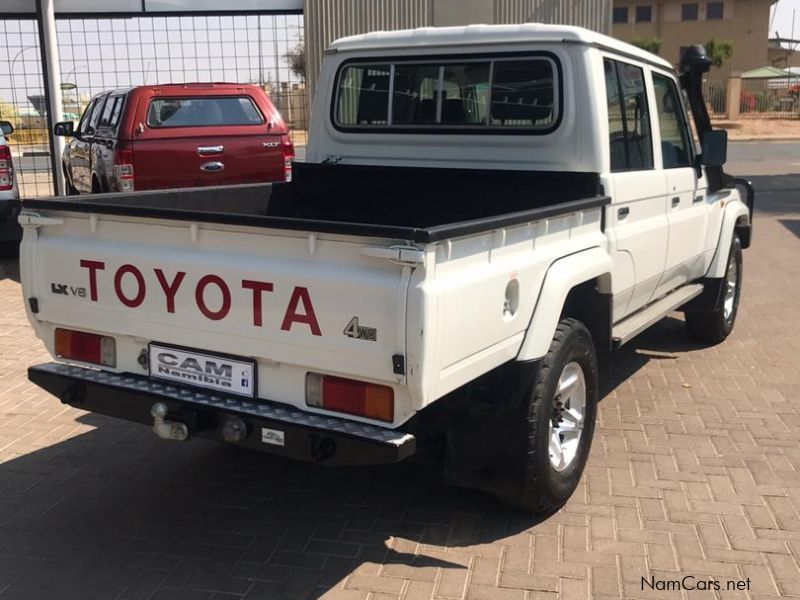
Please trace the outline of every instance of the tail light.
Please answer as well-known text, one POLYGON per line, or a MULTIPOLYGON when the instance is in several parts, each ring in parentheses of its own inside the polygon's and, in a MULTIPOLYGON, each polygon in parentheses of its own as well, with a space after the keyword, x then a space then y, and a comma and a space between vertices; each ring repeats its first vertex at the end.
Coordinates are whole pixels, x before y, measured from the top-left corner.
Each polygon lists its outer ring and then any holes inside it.
POLYGON ((111 337, 67 329, 57 328, 55 332, 55 352, 58 357, 112 367, 116 366, 116 354, 115 339, 111 337))
POLYGON ((6 145, 2 145, 0 148, 0 191, 6 191, 13 188, 13 167, 10 147, 6 145))
POLYGON ((114 171, 118 184, 118 190, 126 192, 135 190, 134 179, 133 149, 128 144, 118 143, 114 153, 114 171))
POLYGON ((393 391, 391 387, 314 373, 308 373, 306 377, 306 403, 310 406, 343 413, 361 416, 367 418, 390 422, 394 420, 394 405, 393 391))
POLYGON ((289 136, 285 134, 282 134, 280 140, 282 161, 283 159, 284 179, 286 182, 291 181, 292 175, 292 162, 295 157, 295 152, 293 144, 289 136))

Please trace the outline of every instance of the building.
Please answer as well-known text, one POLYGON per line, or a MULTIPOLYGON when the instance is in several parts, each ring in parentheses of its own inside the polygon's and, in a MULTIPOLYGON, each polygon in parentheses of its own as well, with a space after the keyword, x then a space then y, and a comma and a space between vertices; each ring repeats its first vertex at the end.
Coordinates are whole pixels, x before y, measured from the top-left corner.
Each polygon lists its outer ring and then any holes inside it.
POLYGON ((556 23, 580 26, 610 35, 611 0, 305 0, 304 4, 308 89, 312 95, 324 51, 331 42, 337 38, 380 30, 393 30, 432 26, 450 26, 474 24, 509 24, 531 22, 556 23))
POLYGON ((723 78, 770 64, 768 60, 768 46, 770 9, 776 0, 614 0, 612 18, 612 36, 629 42, 639 38, 651 39, 656 38, 661 41, 660 55, 667 60, 677 64, 684 48, 693 44, 704 43, 713 38, 730 41, 733 46, 733 56, 724 63, 721 68, 712 70, 712 77, 723 78))
POLYGON ((788 39, 776 37, 769 39, 768 54, 768 65, 781 69, 785 69, 793 67, 800 67, 800 40, 788 39))

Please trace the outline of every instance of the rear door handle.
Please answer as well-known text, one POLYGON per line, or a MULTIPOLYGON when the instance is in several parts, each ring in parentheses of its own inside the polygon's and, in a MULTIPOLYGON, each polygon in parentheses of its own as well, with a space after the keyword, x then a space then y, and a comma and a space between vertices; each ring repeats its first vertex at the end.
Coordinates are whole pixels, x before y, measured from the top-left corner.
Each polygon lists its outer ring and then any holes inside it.
POLYGON ((673 197, 671 201, 671 204, 673 208, 677 207, 680 203, 680 197, 673 197))
POLYGON ((693 203, 699 203, 704 201, 704 196, 702 195, 698 195, 693 198, 693 203))
POLYGON ((214 154, 221 154, 225 148, 222 144, 217 146, 203 146, 197 147, 197 151, 199 155, 204 156, 214 154))
POLYGON ((622 207, 618 209, 618 218, 621 219, 626 219, 629 214, 629 207, 622 207))

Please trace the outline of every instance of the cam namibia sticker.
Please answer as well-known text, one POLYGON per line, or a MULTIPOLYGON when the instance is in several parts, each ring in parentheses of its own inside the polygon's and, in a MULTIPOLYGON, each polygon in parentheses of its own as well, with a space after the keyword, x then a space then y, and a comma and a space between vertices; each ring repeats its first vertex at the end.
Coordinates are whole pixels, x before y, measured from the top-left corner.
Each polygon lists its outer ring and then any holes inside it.
POLYGON ((198 386, 248 397, 255 397, 255 370, 253 361, 238 360, 220 356, 150 344, 149 353, 150 373, 151 377, 198 386))
POLYGON ((262 428, 262 442, 266 444, 275 445, 283 447, 285 444, 285 435, 283 431, 265 428, 262 428))

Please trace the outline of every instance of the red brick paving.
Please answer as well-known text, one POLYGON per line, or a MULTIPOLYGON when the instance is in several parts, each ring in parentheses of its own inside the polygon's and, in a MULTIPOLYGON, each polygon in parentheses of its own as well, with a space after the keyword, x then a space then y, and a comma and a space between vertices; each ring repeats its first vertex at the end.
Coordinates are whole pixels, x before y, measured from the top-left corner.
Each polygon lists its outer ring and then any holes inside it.
MULTIPOLYGON (((9 276, 0 280, 0 600, 58 599, 216 600, 324 597, 337 600, 663 598, 766 598, 800 596, 800 413, 797 402, 800 377, 800 214, 786 211, 785 204, 758 216, 754 247, 745 252, 744 295, 735 332, 725 344, 704 350, 687 342, 679 319, 666 320, 602 366, 609 390, 600 407, 599 424, 590 461, 578 491, 565 509, 543 523, 507 510, 482 495, 441 486, 436 468, 415 465, 362 469, 323 469, 201 441, 178 445, 157 440, 148 429, 71 409, 27 382, 25 367, 49 359, 27 323, 13 261, 2 262, 9 276), (675 581, 687 575, 721 580, 722 592, 643 591, 641 577, 675 581), (726 581, 750 579, 750 591, 726 591, 726 581)), ((769 211, 769 196, 760 199, 769 211)))

